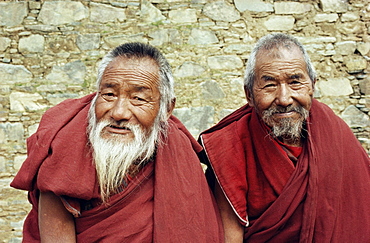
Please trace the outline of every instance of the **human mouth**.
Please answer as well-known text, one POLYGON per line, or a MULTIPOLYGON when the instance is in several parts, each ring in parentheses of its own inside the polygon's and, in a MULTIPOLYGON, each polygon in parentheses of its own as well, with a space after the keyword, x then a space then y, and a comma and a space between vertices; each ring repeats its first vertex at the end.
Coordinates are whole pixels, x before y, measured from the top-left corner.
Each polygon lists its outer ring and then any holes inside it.
POLYGON ((287 112, 280 112, 274 113, 274 116, 277 118, 287 118, 296 116, 298 113, 295 111, 289 111, 287 112))
POLYGON ((105 129, 107 132, 119 134, 126 134, 131 133, 131 129, 128 127, 124 126, 108 125, 105 129))
POLYGON ((130 130, 130 128, 124 126, 120 126, 110 125, 108 126, 115 129, 119 129, 130 130))

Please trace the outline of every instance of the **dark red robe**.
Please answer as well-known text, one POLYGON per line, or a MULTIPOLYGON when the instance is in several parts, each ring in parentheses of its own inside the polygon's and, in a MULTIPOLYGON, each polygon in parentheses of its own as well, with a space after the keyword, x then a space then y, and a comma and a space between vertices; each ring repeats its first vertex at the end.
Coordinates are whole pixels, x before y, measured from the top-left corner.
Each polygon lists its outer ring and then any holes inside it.
POLYGON ((215 177, 241 222, 245 227, 245 242, 360 242, 370 242, 370 159, 348 126, 325 105, 314 99, 307 125, 307 137, 301 153, 295 166, 285 153, 269 135, 266 127, 259 118, 254 109, 247 105, 239 109, 224 119, 217 125, 201 134, 200 140, 203 144, 206 156, 215 177))
POLYGON ((88 210, 81 210, 79 200, 93 201, 100 198, 95 168, 93 164, 86 131, 88 110, 94 94, 76 100, 68 100, 48 110, 43 117, 37 132, 27 140, 28 152, 28 157, 11 184, 12 187, 29 191, 29 199, 33 206, 24 224, 23 235, 25 242, 38 242, 40 238, 38 227, 38 197, 39 191, 50 191, 60 196, 67 209, 75 215, 76 231, 78 242, 223 242, 223 233, 218 212, 206 181, 196 153, 201 148, 182 124, 173 115, 169 122, 168 137, 164 145, 158 147, 154 161, 147 164, 122 192, 111 197, 109 201, 109 206, 100 205, 88 210))

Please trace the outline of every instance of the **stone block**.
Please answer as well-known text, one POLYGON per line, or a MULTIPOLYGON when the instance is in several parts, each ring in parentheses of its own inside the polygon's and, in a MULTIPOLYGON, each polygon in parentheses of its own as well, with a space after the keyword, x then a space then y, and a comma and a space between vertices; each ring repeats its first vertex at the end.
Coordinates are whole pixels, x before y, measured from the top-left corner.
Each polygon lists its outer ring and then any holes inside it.
POLYGON ((13 1, 11 2, 0 2, 0 26, 12 27, 15 26, 22 24, 23 20, 27 16, 28 12, 27 7, 27 2, 23 1, 17 2, 13 1))
POLYGON ((0 123, 0 128, 1 134, 4 134, 4 136, 2 140, 0 140, 0 144, 1 142, 3 144, 8 142, 9 141, 16 142, 24 144, 24 128, 22 123, 18 122, 8 122, 4 123, 0 123))
POLYGON ((352 74, 361 72, 367 68, 367 63, 366 59, 361 56, 353 55, 349 56, 346 56, 344 59, 345 64, 347 68, 348 73, 352 74))
POLYGON ((175 69, 174 74, 175 77, 183 78, 186 77, 195 77, 199 76, 206 71, 202 66, 196 63, 186 61, 188 62, 185 62, 181 65, 175 69))
POLYGON ((219 112, 218 119, 220 120, 224 118, 228 115, 235 111, 234 109, 223 109, 219 112))
POLYGON ((356 49, 356 42, 354 41, 342 41, 344 42, 339 42, 335 43, 335 49, 337 54, 344 55, 349 55, 354 54, 354 53, 356 49))
POLYGON ((332 56, 336 54, 336 52, 334 48, 334 45, 330 43, 325 45, 324 46, 323 50, 319 50, 318 49, 317 54, 324 56, 332 56))
POLYGON ((57 94, 59 93, 55 94, 48 94, 46 97, 46 98, 50 103, 50 104, 54 106, 67 99, 76 98, 78 98, 78 94, 64 93, 57 94))
POLYGON ((153 31, 148 34, 149 37, 153 38, 153 40, 150 40, 149 43, 150 44, 155 46, 159 46, 169 42, 169 37, 168 30, 166 29, 161 29, 153 31))
POLYGON ((156 46, 160 46, 164 44, 170 43, 174 45, 181 45, 182 43, 182 38, 178 30, 174 29, 158 29, 148 33, 148 36, 152 38, 153 39, 149 41, 149 44, 156 46))
POLYGON ((125 8, 130 5, 131 6, 133 6, 133 4, 124 2, 112 1, 110 1, 110 4, 115 7, 125 8))
POLYGON ((252 51, 253 47, 253 45, 249 44, 232 44, 228 45, 224 48, 224 52, 228 54, 248 54, 252 51))
POLYGON ((19 51, 22 53, 41 53, 44 51, 45 39, 42 35, 30 35, 32 36, 21 38, 19 41, 19 51))
POLYGON ((25 25, 25 28, 29 30, 33 30, 45 32, 53 32, 58 31, 58 27, 56 26, 49 25, 45 24, 47 25, 25 25))
POLYGON ((220 99, 225 98, 225 94, 222 89, 217 82, 213 80, 208 80, 210 81, 202 82, 200 85, 202 89, 203 99, 210 100, 216 99, 220 99))
MULTIPOLYGON (((151 0, 152 3, 170 3, 183 2, 183 0, 151 0)), ((207 0, 199 0, 200 2, 201 4, 202 2, 203 1, 209 1, 207 0)), ((193 1, 195 0, 191 0, 193 1)))
POLYGON ((366 56, 370 54, 370 42, 358 42, 357 45, 357 49, 360 53, 362 56, 366 56))
POLYGON ((174 109, 173 115, 174 114, 183 123, 192 135, 196 138, 198 137, 201 132, 207 129, 214 124, 214 108, 210 106, 203 106, 205 107, 178 108, 174 109))
POLYGON ((90 5, 90 20, 94 22, 103 23, 114 22, 118 21, 119 22, 124 22, 126 19, 125 9, 123 8, 112 7, 112 6, 105 4, 95 3, 91 2, 90 5))
POLYGON ((168 33, 169 43, 176 45, 182 45, 183 41, 183 40, 178 30, 176 29, 168 29, 168 33))
POLYGON ((241 77, 237 78, 235 78, 230 81, 231 91, 233 93, 239 93, 241 94, 242 92, 244 97, 244 79, 241 77))
POLYGON ((143 0, 141 4, 141 17, 144 22, 153 23, 162 21, 166 19, 166 18, 159 9, 156 8, 153 4, 146 0, 143 0))
POLYGON ((46 106, 45 104, 39 103, 43 98, 40 94, 36 93, 32 93, 16 92, 17 91, 13 92, 9 95, 10 105, 10 110, 14 112, 29 112, 41 110, 47 107, 46 106))
POLYGON ((274 31, 285 31, 292 30, 294 26, 295 20, 295 18, 291 16, 270 16, 264 23, 264 24, 267 29, 267 30, 274 31))
POLYGON ((41 7, 41 3, 37 1, 29 1, 29 8, 32 10, 40 9, 41 7))
POLYGON ((351 81, 346 78, 329 78, 326 80, 321 80, 317 83, 317 87, 319 88, 321 96, 344 96, 349 95, 353 93, 353 90, 350 82, 351 81))
POLYGON ((174 23, 193 23, 197 22, 197 11, 194 9, 183 9, 185 10, 180 9, 178 10, 173 10, 169 11, 169 19, 174 23))
POLYGON ((11 39, 6 37, 0 37, 0 52, 2 52, 6 50, 10 45, 11 41, 11 39))
POLYGON ((205 5, 203 9, 203 14, 208 17, 215 21, 235 22, 236 21, 240 19, 240 14, 234 7, 234 6, 227 3, 223 1, 214 1, 216 2, 211 2, 205 5))
POLYGON ((221 55, 219 56, 211 56, 207 58, 207 62, 208 66, 212 69, 218 69, 222 70, 223 69, 227 69, 231 70, 233 69, 242 68, 243 67, 243 63, 239 56, 233 55, 221 55))
POLYGON ((2 84, 11 84, 20 83, 18 82, 26 83, 31 81, 33 76, 31 72, 24 67, 25 66, 20 65, 4 64, 0 63, 0 75, 2 84))
MULTIPOLYGON (((5 144, 7 142, 5 129, 1 129, 0 130, 0 144, 5 144)), ((0 127, 1 128, 1 125, 0 127)))
POLYGON ((104 38, 104 42, 106 43, 109 48, 114 48, 118 46, 127 42, 134 42, 138 41, 139 42, 148 43, 148 39, 144 37, 144 34, 142 33, 137 33, 139 34, 129 35, 122 35, 108 36, 104 38))
POLYGON ((66 85, 62 84, 47 84, 45 85, 41 85, 36 88, 37 91, 40 92, 48 92, 46 93, 55 92, 62 92, 67 90, 67 89, 66 85))
POLYGON ((333 12, 342 13, 347 11, 348 7, 348 1, 346 0, 320 0, 320 4, 324 12, 333 12))
POLYGON ((342 22, 351 22, 359 20, 360 18, 359 14, 356 12, 346 12, 342 14, 341 18, 340 18, 342 22))
MULTIPOLYGON (((7 164, 6 160, 7 161, 5 157, 1 156, 0 157, 0 172, 6 172, 7 170, 7 164)), ((0 142, 1 144, 1 139, 0 142)))
POLYGON ((369 6, 370 6, 369 4, 366 11, 362 11, 361 18, 363 21, 370 21, 370 11, 369 6))
POLYGON ((237 9, 241 12, 247 11, 258 12, 274 12, 274 8, 273 4, 268 3, 260 0, 234 0, 234 3, 237 9))
POLYGON ((303 14, 310 11, 312 7, 312 5, 311 4, 295 2, 275 2, 274 5, 275 10, 275 14, 303 14))
POLYGON ((27 156, 28 155, 16 155, 14 158, 13 166, 16 171, 18 171, 20 168, 23 162, 26 160, 27 156))
POLYGON ((303 44, 310 44, 315 43, 319 44, 326 43, 334 43, 338 40, 334 37, 331 37, 320 36, 316 37, 297 37, 295 38, 303 44))
POLYGON ((330 13, 328 14, 316 14, 314 18, 314 21, 317 23, 323 22, 327 22, 331 23, 332 22, 336 22, 338 18, 339 18, 337 13, 330 13))
POLYGON ((11 227, 16 230, 22 230, 22 227, 24 222, 22 219, 21 221, 13 222, 10 223, 11 227))
POLYGON ((81 51, 89 50, 98 49, 100 45, 100 34, 98 33, 91 33, 93 34, 88 34, 78 35, 76 41, 77 46, 78 46, 81 51))
POLYGON ((46 79, 52 81, 50 82, 61 84, 59 83, 72 84, 79 84, 79 85, 83 84, 87 70, 85 64, 81 61, 76 61, 74 62, 68 63, 62 66, 53 66, 51 71, 47 76, 46 74, 46 79))
POLYGON ((362 112, 357 108, 353 105, 349 105, 341 114, 341 118, 352 128, 365 128, 369 126, 370 126, 370 120, 369 116, 362 112))
POLYGON ((218 38, 216 36, 214 32, 206 30, 202 30, 197 28, 193 28, 190 35, 188 42, 188 44, 193 45, 202 45, 213 44, 218 42, 218 38))
POLYGON ((360 92, 365 95, 370 95, 370 77, 368 77, 364 79, 360 81, 359 82, 360 92))
POLYGON ((28 136, 30 136, 36 132, 38 128, 39 124, 39 123, 32 125, 28 127, 28 136))
POLYGON ((349 36, 353 34, 362 34, 364 29, 365 29, 365 25, 363 22, 359 21, 354 21, 356 22, 346 22, 340 23, 336 25, 337 30, 341 33, 349 36))
POLYGON ((81 2, 73 1, 45 1, 42 6, 38 18, 38 20, 45 24, 50 25, 60 25, 67 24, 80 21, 83 19, 87 18, 89 14, 89 10, 81 2))

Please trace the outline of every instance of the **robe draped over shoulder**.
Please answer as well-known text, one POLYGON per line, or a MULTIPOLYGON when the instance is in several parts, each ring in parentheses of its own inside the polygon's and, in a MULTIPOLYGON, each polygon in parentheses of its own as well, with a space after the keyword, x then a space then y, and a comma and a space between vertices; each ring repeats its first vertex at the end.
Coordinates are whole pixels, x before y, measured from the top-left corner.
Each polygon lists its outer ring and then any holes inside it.
POLYGON ((253 108, 247 105, 242 107, 224 119, 220 123, 201 134, 200 140, 204 147, 206 161, 211 169, 213 177, 210 177, 210 184, 214 179, 218 182, 240 221, 245 227, 245 242, 370 242, 370 159, 348 126, 325 105, 314 99, 307 124, 307 137, 295 167, 282 150, 278 148, 253 108))
POLYGON ((11 184, 12 187, 29 191, 29 198, 32 208, 24 223, 23 236, 25 242, 39 242, 40 238, 38 228, 38 196, 40 191, 50 191, 61 197, 66 207, 71 211, 76 210, 75 216, 76 228, 78 242, 223 242, 223 232, 217 206, 209 189, 196 153, 202 150, 200 146, 176 117, 172 116, 169 121, 168 135, 163 144, 158 147, 155 159, 146 165, 130 183, 126 190, 111 197, 107 205, 101 205, 82 212, 74 205, 68 203, 80 200, 92 200, 100 198, 95 168, 92 161, 91 150, 88 145, 86 129, 88 123, 87 116, 91 101, 96 94, 92 94, 79 99, 67 100, 48 110, 42 118, 38 130, 27 140, 28 156, 11 184), (74 200, 64 200, 66 198, 74 200))

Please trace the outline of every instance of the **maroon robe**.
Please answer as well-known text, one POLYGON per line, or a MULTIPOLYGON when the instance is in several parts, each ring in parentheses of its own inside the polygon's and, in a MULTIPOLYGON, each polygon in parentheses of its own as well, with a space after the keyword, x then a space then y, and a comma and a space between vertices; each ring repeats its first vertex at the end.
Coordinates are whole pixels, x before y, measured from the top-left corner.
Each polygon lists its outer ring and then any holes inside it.
POLYGON ((267 130, 253 108, 247 105, 239 109, 221 121, 217 125, 201 134, 200 140, 203 144, 206 156, 214 175, 213 179, 217 180, 241 223, 246 226, 244 238, 246 242, 350 242, 362 243, 370 242, 370 159, 348 126, 325 105, 314 99, 307 124, 307 137, 301 153, 295 166, 285 153, 269 135, 267 130))
POLYGON ((206 181, 196 153, 201 148, 178 119, 172 116, 169 121, 168 137, 164 144, 158 147, 154 161, 147 164, 122 192, 111 197, 107 206, 103 205, 97 206, 89 210, 82 210, 79 202, 99 200, 100 197, 95 168, 93 164, 86 131, 88 110, 94 94, 75 100, 68 100, 48 110, 42 118, 38 131, 27 140, 28 150, 28 157, 11 184, 12 187, 29 191, 29 198, 33 207, 24 224, 23 235, 25 242, 38 242, 40 238, 38 227, 38 199, 39 191, 50 191, 61 197, 65 206, 75 217, 77 242, 223 242, 223 233, 218 211, 206 181))

